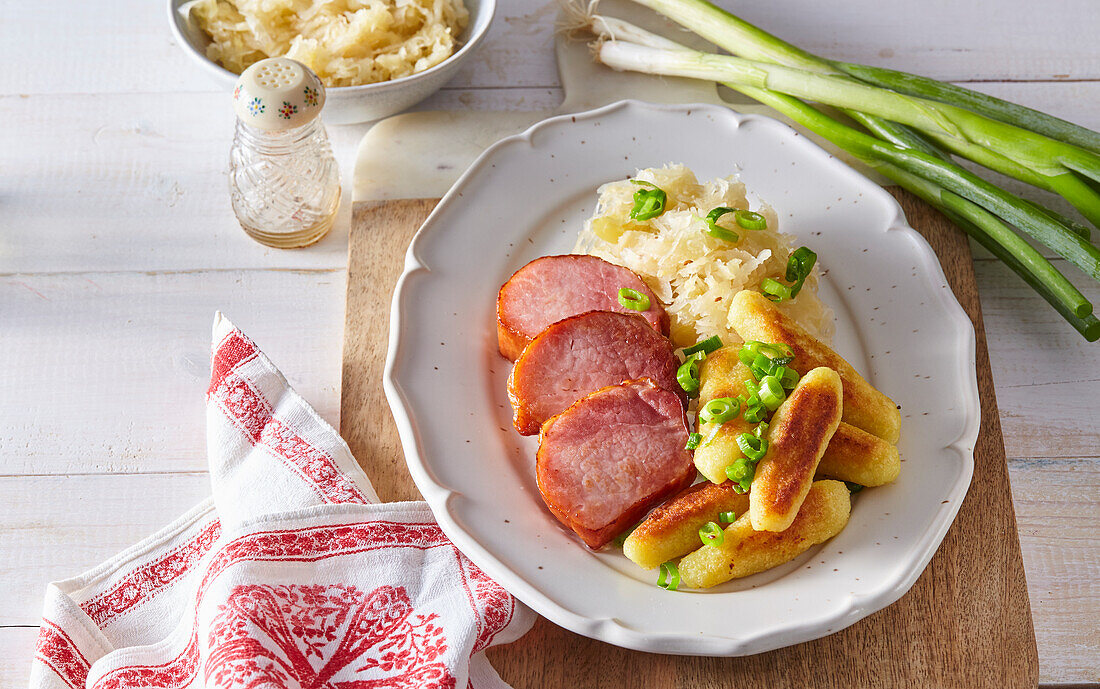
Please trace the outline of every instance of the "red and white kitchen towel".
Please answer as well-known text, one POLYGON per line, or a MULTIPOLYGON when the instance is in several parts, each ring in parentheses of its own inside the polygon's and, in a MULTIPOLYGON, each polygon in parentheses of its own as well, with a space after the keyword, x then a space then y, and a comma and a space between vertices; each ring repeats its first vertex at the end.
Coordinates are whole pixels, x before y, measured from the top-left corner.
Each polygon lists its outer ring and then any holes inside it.
POLYGON ((279 688, 449 688, 498 689, 505 686, 484 657, 484 648, 518 639, 529 629, 535 616, 468 560, 443 534, 424 502, 380 503, 371 485, 337 432, 317 415, 251 341, 219 314, 215 319, 211 379, 207 397, 208 449, 213 495, 165 529, 81 576, 49 585, 32 673, 31 689, 156 687, 279 688))

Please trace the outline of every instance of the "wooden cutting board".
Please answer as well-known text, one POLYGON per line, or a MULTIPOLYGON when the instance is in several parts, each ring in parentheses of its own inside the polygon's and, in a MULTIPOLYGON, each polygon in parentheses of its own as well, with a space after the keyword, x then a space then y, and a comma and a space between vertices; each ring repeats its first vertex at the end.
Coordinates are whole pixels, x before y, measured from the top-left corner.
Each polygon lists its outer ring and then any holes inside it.
MULTIPOLYGON (((657 655, 628 650, 579 636, 540 618, 531 632, 513 644, 491 650, 488 656, 503 678, 516 689, 551 687, 694 688, 714 687, 821 688, 875 687, 996 689, 1037 686, 1038 661, 995 395, 969 246, 966 238, 938 213, 902 190, 892 187, 910 222, 929 242, 939 258, 951 288, 973 322, 977 335, 977 376, 982 405, 982 424, 975 450, 975 470, 970 490, 940 549, 913 588, 895 604, 833 635, 800 645, 745 658, 712 658, 657 655)), ((406 468, 381 381, 387 346, 390 301, 410 239, 438 199, 405 200, 355 203, 350 237, 341 419, 341 432, 384 501, 421 499, 406 468)), ((912 457, 909 471, 920 471, 920 458, 912 457)))

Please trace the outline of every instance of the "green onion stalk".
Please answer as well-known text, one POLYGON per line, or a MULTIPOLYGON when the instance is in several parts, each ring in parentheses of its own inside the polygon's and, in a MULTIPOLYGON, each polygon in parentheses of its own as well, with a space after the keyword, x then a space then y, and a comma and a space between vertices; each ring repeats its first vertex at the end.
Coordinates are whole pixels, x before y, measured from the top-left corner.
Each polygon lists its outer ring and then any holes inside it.
POLYGON ((950 105, 938 104, 851 81, 845 78, 731 56, 710 54, 683 48, 675 50, 610 39, 599 47, 599 60, 613 68, 728 83, 782 93, 797 98, 862 112, 916 128, 929 135, 942 147, 1009 176, 1061 195, 1095 225, 1100 226, 1100 195, 1073 172, 1077 168, 1100 180, 1100 156, 1011 125, 989 119, 950 105))
MULTIPOLYGON (((891 93, 872 110, 856 99, 831 97, 827 85, 842 85, 841 92, 866 94, 868 87, 834 75, 827 63, 733 17, 728 35, 716 29, 710 18, 733 16, 700 0, 634 0, 660 11, 691 10, 672 19, 726 48, 737 42, 742 55, 789 63, 785 65, 701 53, 616 19, 587 14, 588 28, 602 39, 596 50, 599 59, 614 68, 717 81, 775 109, 848 152, 936 207, 1013 269, 1090 342, 1100 337, 1100 322, 1092 316, 1092 305, 1051 263, 1001 221, 1015 225, 1100 280, 1100 252, 1088 240, 1088 228, 999 188, 951 161, 948 152, 973 146, 981 149, 976 155, 999 155, 952 133, 951 119, 943 120, 917 99, 894 100, 891 93), (794 96, 836 105, 874 136, 845 125, 794 96), (909 127, 935 127, 931 141, 909 127), (919 103, 918 112, 901 117, 904 104, 919 103)), ((1025 131, 1024 137, 1032 136, 1032 149, 1017 148, 1012 164, 1027 160, 1020 175, 1038 174, 1023 151, 1037 158, 1036 145, 1048 140, 1025 131)), ((1080 181, 1064 166, 1059 173, 1044 177, 1080 181)), ((1059 163, 1046 158, 1041 167, 1046 172, 1057 171, 1059 163)), ((1080 184, 1086 189, 1077 200, 1088 206, 1090 185, 1080 184)), ((1007 131, 999 121, 990 128, 1004 137, 1007 131)), ((1051 141, 1051 151, 1068 151, 1061 142, 1051 141)), ((1070 146, 1088 159, 1094 153, 1070 146)), ((960 117, 975 126, 970 113, 960 117)))
MULTIPOLYGON (((1062 195, 1096 225, 1099 199, 1094 190, 1100 180, 1100 134, 1037 111, 959 87, 892 70, 830 61, 803 50, 704 0, 633 0, 639 4, 654 10, 731 53, 749 59, 832 76, 840 75, 877 87, 878 95, 917 96, 910 115, 917 117, 926 114, 946 127, 944 133, 928 130, 954 151, 992 169, 1034 184, 1021 167, 1031 167, 1035 174, 1058 177, 1075 171, 1085 177, 1076 184, 1062 177, 1036 185, 1062 195), (1021 129, 1029 134, 1018 140, 1014 140, 1012 132, 1021 129), (982 147, 994 149, 986 153, 979 151, 982 147)), ((869 102, 861 104, 858 110, 875 116, 871 109, 877 99, 873 95, 869 102)))

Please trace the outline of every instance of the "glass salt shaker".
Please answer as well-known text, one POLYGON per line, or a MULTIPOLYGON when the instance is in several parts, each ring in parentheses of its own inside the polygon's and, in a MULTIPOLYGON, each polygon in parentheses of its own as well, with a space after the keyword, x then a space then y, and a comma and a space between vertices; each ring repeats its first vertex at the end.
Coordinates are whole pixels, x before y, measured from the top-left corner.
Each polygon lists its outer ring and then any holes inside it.
POLYGON ((285 58, 268 58, 251 65, 240 75, 233 93, 237 123, 230 158, 229 183, 233 209, 244 231, 259 243, 276 248, 291 248, 307 246, 321 239, 332 226, 339 206, 341 191, 338 169, 326 132, 319 117, 325 101, 325 90, 318 77, 301 63, 285 58))

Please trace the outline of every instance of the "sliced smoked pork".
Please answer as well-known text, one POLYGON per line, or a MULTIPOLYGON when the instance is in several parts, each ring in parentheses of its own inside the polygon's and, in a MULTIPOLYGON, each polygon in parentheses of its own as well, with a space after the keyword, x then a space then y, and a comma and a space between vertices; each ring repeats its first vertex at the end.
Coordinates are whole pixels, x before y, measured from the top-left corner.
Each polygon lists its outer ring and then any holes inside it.
POLYGON ((497 304, 498 347, 502 355, 515 362, 527 344, 547 326, 567 317, 594 310, 614 311, 641 315, 658 332, 667 335, 669 331, 669 318, 655 295, 638 275, 628 269, 590 255, 557 255, 535 259, 516 272, 499 290, 497 304), (650 305, 646 311, 633 311, 619 304, 618 295, 620 288, 634 289, 649 298, 650 305))
POLYGON ((522 435, 535 435, 546 420, 566 409, 580 398, 601 388, 628 380, 648 378, 661 388, 683 395, 676 378, 679 361, 669 340, 656 331, 642 317, 606 311, 592 311, 556 322, 545 329, 527 346, 508 377, 508 392, 514 411, 514 427, 522 435))
POLYGON ((542 427, 536 465, 537 484, 544 501, 556 518, 570 528, 591 548, 598 549, 641 518, 652 507, 691 484, 697 474, 689 451, 685 449, 688 431, 684 410, 678 395, 658 387, 650 381, 632 381, 602 389, 583 398, 564 412, 552 418, 542 427))

